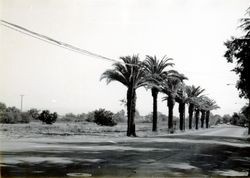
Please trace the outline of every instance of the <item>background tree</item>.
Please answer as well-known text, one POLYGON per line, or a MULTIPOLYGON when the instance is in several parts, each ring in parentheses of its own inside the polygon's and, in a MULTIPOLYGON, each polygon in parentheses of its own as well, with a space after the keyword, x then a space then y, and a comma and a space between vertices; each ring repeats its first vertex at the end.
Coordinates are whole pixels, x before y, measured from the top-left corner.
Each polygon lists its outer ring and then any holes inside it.
POLYGON ((157 131, 157 99, 159 91, 159 88, 155 86, 163 80, 163 76, 167 76, 172 74, 170 73, 173 73, 173 69, 172 71, 164 71, 165 68, 169 66, 171 67, 175 64, 170 62, 172 59, 165 56, 160 60, 157 59, 156 56, 151 56, 147 55, 146 58, 146 60, 144 62, 146 74, 149 79, 150 79, 149 86, 151 89, 151 91, 153 99, 153 118, 152 131, 157 131))
MULTIPOLYGON (((248 99, 248 108, 250 108, 250 56, 250 17, 249 19, 250 13, 250 8, 248 8, 247 13, 248 16, 246 18, 242 18, 240 27, 246 34, 243 36, 239 38, 233 37, 231 37, 231 39, 224 43, 227 48, 227 50, 224 55, 229 63, 231 63, 236 62, 236 66, 233 70, 238 76, 239 74, 239 80, 237 81, 236 88, 240 91, 239 96, 248 99)), ((249 114, 247 115, 248 121, 248 134, 250 134, 250 118, 249 114)))
POLYGON ((111 81, 117 81, 121 83, 125 86, 127 87, 127 118, 128 116, 127 125, 127 136, 136 136, 135 126, 134 115, 135 117, 136 105, 136 89, 145 85, 146 84, 145 73, 143 69, 142 63, 139 59, 138 55, 135 55, 131 56, 127 56, 119 58, 124 62, 122 63, 118 62, 113 64, 114 68, 106 71, 102 74, 101 79, 106 79, 108 85, 111 81))

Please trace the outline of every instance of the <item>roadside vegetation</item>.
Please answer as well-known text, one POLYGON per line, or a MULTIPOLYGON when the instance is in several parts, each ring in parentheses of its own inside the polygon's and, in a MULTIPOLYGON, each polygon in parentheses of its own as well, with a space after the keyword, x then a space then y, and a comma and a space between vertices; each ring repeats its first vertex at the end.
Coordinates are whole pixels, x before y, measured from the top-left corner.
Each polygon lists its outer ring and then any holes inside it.
MULTIPOLYGON (((124 136, 127 131, 126 127, 127 123, 127 117, 125 111, 123 110, 113 113, 104 109, 99 109, 86 113, 77 114, 69 113, 62 115, 58 115, 57 119, 50 124, 42 121, 39 117, 42 114, 45 119, 48 115, 48 111, 44 112, 34 108, 24 112, 19 111, 16 115, 20 115, 16 117, 11 117, 11 122, 5 119, 7 109, 3 110, 5 104, 1 103, 0 118, 2 124, 0 130, 3 134, 20 135, 26 136, 28 137, 34 134, 37 135, 58 135, 62 136, 73 135, 92 135, 96 136, 98 135, 103 136, 107 135, 118 137, 124 136), (25 112, 25 122, 21 121, 20 122, 21 114, 23 117, 25 112)), ((141 115, 137 109, 135 115, 135 122, 137 125, 137 134, 140 136, 148 136, 158 134, 165 134, 169 132, 168 125, 168 116, 160 112, 157 112, 157 120, 158 124, 157 128, 157 132, 152 132, 153 112, 146 115, 141 115)), ((240 111, 231 115, 227 114, 223 116, 210 114, 209 127, 213 127, 220 124, 228 124, 237 125, 243 127, 247 127, 247 120, 243 113, 245 106, 240 111)), ((179 117, 173 116, 173 132, 184 132, 180 128, 181 123, 179 117)), ((190 123, 189 116, 186 116, 182 124, 188 128, 190 123)), ((194 120, 191 124, 191 130, 195 130, 196 123, 194 120)), ((49 115, 54 115, 50 111, 49 115)))

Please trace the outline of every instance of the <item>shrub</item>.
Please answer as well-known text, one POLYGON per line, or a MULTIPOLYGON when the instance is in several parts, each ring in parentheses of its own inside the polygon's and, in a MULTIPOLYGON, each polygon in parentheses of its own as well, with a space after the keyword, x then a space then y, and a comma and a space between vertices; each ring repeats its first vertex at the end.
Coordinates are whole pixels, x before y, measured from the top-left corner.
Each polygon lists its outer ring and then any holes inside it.
POLYGON ((112 126, 113 126, 117 124, 114 120, 113 117, 113 113, 109 111, 107 111, 104 109, 98 109, 100 110, 95 110, 94 113, 94 122, 99 125, 112 126))
POLYGON ((36 120, 37 120, 39 116, 39 112, 41 112, 37 109, 33 108, 29 110, 28 109, 28 113, 31 117, 32 118, 36 120))
POLYGON ((19 123, 29 123, 30 121, 30 115, 26 112, 21 112, 18 108, 14 107, 6 107, 6 105, 5 104, 0 102, 0 123, 12 124, 19 123))
POLYGON ((11 124, 17 123, 17 116, 14 112, 8 111, 7 111, 2 114, 0 122, 2 123, 11 124))
POLYGON ((0 123, 14 124, 17 123, 29 123, 30 121, 30 115, 26 112, 22 112, 18 109, 14 107, 9 107, 4 110, 6 111, 1 112, 0 123))
POLYGON ((95 118, 94 117, 94 113, 95 111, 91 112, 88 112, 86 117, 86 121, 89 122, 94 122, 95 118))
POLYGON ((49 124, 54 124, 52 123, 56 122, 57 117, 57 113, 56 112, 52 113, 51 113, 47 110, 43 110, 39 116, 38 115, 38 119, 44 123, 49 124))

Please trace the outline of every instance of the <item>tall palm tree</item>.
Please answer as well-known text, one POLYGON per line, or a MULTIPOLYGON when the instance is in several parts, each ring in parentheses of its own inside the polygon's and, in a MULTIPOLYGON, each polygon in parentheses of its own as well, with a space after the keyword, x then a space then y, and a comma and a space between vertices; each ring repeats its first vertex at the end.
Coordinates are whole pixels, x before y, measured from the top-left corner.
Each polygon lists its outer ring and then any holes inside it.
POLYGON ((211 99, 206 96, 201 96, 195 99, 196 115, 196 129, 198 129, 198 125, 199 117, 198 111, 200 113, 201 111, 201 128, 204 128, 204 122, 206 119, 206 127, 207 129, 209 125, 209 121, 210 111, 215 109, 219 108, 219 107, 214 100, 211 99))
POLYGON ((156 86, 163 80, 163 76, 168 76, 174 73, 176 73, 176 71, 171 70, 167 71, 163 71, 169 66, 171 67, 175 64, 170 62, 172 59, 165 56, 160 60, 158 60, 156 56, 151 56, 147 55, 144 64, 147 77, 150 81, 149 82, 153 99, 153 118, 152 131, 157 131, 157 99, 159 91, 159 88, 156 86))
POLYGON ((186 88, 186 86, 183 82, 180 88, 177 93, 176 102, 180 103, 179 104, 179 112, 180 124, 179 126, 180 130, 185 130, 185 117, 186 105, 187 101, 188 97, 187 99, 186 88))
MULTIPOLYGON (((200 97, 196 97, 192 98, 192 103, 194 104, 195 118, 195 128, 196 130, 200 128, 199 127, 200 114, 203 109, 204 105, 203 107, 204 103, 203 96, 198 96, 200 97)), ((204 117, 204 115, 201 116, 204 117)))
POLYGON ((200 86, 196 87, 193 84, 192 86, 188 86, 186 87, 186 91, 188 99, 187 98, 189 105, 188 109, 189 117, 189 129, 192 129, 193 111, 194 113, 195 106, 195 102, 196 98, 200 96, 205 90, 206 89, 202 89, 200 86))
POLYGON ((204 113, 205 115, 203 120, 205 120, 206 129, 207 128, 209 127, 209 123, 210 115, 211 110, 214 110, 220 108, 216 103, 217 102, 207 97, 203 97, 204 103, 203 107, 204 113))
POLYGON ((200 110, 197 106, 195 109, 195 129, 198 130, 199 128, 199 124, 200 114, 200 110))
POLYGON ((204 124, 206 111, 205 109, 201 109, 201 128, 204 128, 204 124))
POLYGON ((134 55, 132 56, 119 57, 124 62, 122 63, 118 62, 113 64, 114 68, 112 69, 107 70, 102 74, 101 79, 106 79, 108 85, 111 81, 117 81, 121 83, 125 86, 127 87, 127 118, 128 116, 127 125, 127 136, 136 136, 135 125, 134 119, 136 108, 136 89, 145 85, 145 73, 143 69, 142 63, 139 59, 138 55, 134 55))
POLYGON ((163 100, 167 100, 168 110, 168 128, 171 134, 172 132, 173 134, 173 111, 175 103, 176 98, 178 93, 178 91, 182 85, 183 80, 187 79, 183 74, 179 74, 174 77, 169 77, 162 81, 161 88, 161 92, 162 92, 168 96, 166 97, 164 97, 163 100))

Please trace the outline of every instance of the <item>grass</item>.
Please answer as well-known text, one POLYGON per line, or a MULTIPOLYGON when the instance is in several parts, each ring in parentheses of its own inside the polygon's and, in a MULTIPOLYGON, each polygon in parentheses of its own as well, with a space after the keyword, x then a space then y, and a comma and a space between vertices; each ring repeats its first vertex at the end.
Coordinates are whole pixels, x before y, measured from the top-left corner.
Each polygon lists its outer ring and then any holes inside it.
MULTIPOLYGON (((42 124, 41 122, 33 122, 26 124, 0 124, 0 133, 5 136, 9 136, 28 137, 52 135, 58 136, 77 135, 93 135, 106 136, 104 135, 115 137, 125 136, 126 134, 127 127, 126 123, 119 123, 115 126, 111 127, 107 126, 100 126, 94 123, 90 122, 74 122, 76 123, 68 122, 58 122, 51 125, 42 124)), ((151 123, 136 123, 136 129, 138 136, 155 135, 163 132, 167 133, 167 123, 159 123, 159 131, 156 133, 152 133, 151 129, 153 128, 151 123)))

